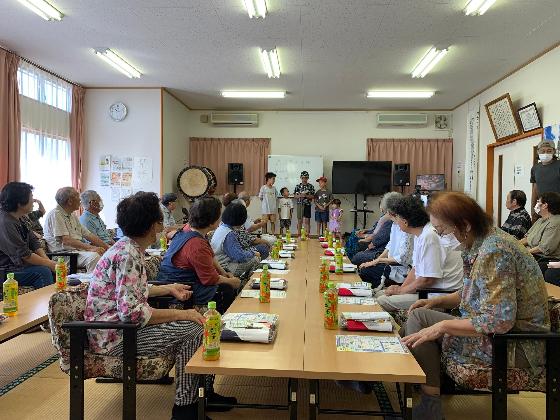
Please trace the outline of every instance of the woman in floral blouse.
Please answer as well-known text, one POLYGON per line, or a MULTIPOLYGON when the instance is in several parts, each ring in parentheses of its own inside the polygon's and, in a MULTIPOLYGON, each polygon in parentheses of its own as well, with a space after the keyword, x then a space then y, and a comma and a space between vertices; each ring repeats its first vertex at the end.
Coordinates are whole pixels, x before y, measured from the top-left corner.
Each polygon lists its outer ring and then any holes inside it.
MULTIPOLYGON (((505 333, 509 331, 550 331, 550 325, 545 284, 538 264, 528 251, 514 238, 498 229, 492 227, 492 221, 474 200, 462 193, 450 192, 440 194, 433 199, 428 208, 432 225, 439 235, 454 234, 463 247, 464 275, 463 288, 455 293, 426 300, 420 300, 411 306, 403 340, 405 344, 409 347, 426 374, 426 384, 422 386, 422 402, 413 409, 413 419, 442 419, 440 392, 440 360, 452 360, 461 364, 474 364, 490 368, 492 359, 492 342, 488 335, 505 333), (451 309, 459 306, 460 318, 430 309, 435 308, 451 309)), ((515 341, 515 347, 509 347, 516 367, 533 368, 544 365, 544 347, 533 341, 515 341)))
MULTIPOLYGON (((201 344, 204 318, 194 310, 158 309, 150 307, 147 301, 149 296, 171 295, 180 300, 187 300, 192 294, 187 285, 177 284, 148 287, 144 265, 144 251, 148 246, 156 241, 156 237, 163 229, 163 218, 159 205, 158 197, 152 193, 140 192, 121 201, 117 207, 117 223, 125 235, 104 254, 96 265, 89 288, 84 317, 86 321, 134 322, 140 324, 137 339, 137 355, 142 356, 159 356, 163 354, 174 354, 176 361, 176 391, 172 417, 177 420, 196 418, 197 400, 198 376, 185 373, 185 365, 201 344)), ((118 330, 88 330, 88 336, 91 350, 98 353, 120 356, 123 351, 122 332, 118 330)))

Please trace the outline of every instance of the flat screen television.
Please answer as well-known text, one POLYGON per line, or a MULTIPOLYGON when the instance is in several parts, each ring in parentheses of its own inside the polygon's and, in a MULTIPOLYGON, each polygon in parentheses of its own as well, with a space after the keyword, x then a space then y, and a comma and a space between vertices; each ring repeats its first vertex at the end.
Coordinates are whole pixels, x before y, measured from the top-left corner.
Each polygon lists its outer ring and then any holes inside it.
POLYGON ((391 190, 392 165, 392 161, 334 161, 332 169, 332 192, 335 194, 351 194, 382 195, 391 190))
POLYGON ((434 191, 441 191, 445 190, 445 174, 428 174, 426 175, 417 175, 416 180, 416 185, 419 185, 421 190, 434 191))

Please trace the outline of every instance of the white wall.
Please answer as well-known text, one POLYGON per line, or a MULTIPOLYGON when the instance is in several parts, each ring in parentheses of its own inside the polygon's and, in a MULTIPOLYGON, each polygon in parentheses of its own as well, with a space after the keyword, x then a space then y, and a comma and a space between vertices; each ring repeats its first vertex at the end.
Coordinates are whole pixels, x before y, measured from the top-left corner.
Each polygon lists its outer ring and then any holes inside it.
POLYGON ((85 137, 84 189, 93 189, 99 192, 105 204, 102 216, 109 228, 116 226, 116 206, 119 201, 112 201, 110 188, 100 186, 99 158, 104 155, 148 157, 153 158, 153 177, 152 182, 146 185, 144 190, 160 193, 160 174, 161 112, 160 89, 87 89, 85 104, 85 137), (128 108, 128 115, 122 122, 115 122, 110 118, 108 113, 110 105, 119 101, 123 102, 128 108))
MULTIPOLYGON (((452 136, 449 131, 434 130, 432 114, 427 128, 376 128, 376 112, 352 111, 259 111, 259 127, 216 127, 200 122, 200 115, 209 113, 206 111, 190 111, 188 115, 188 135, 194 137, 262 137, 271 138, 271 154, 322 155, 324 159, 324 175, 330 179, 333 160, 366 160, 366 138, 446 138, 452 136)), ((344 222, 345 230, 350 231, 353 226, 353 217, 349 210, 353 205, 354 196, 342 196, 343 208, 346 214, 344 222)), ((253 201, 249 210, 253 217, 260 216, 260 205, 258 199, 253 201)), ((377 211, 378 207, 377 200, 370 199, 368 207, 377 211)), ((370 214, 368 223, 374 220, 370 214)))
MULTIPOLYGON (((162 193, 173 192, 178 193, 180 206, 187 206, 182 196, 178 191, 176 184, 178 173, 187 165, 188 159, 188 122, 189 110, 180 102, 164 90, 163 95, 163 168, 162 173, 163 189, 162 193)), ((182 213, 179 207, 175 213, 176 220, 182 220, 182 213)))
MULTIPOLYGON (((560 122, 560 98, 558 86, 558 73, 560 66, 560 48, 558 47, 525 67, 456 109, 453 113, 455 131, 454 136, 454 159, 464 160, 466 136, 466 123, 469 109, 475 109, 480 105, 480 135, 479 158, 478 189, 477 200, 485 208, 486 200, 486 182, 487 174, 486 155, 487 145, 495 141, 484 106, 488 102, 506 93, 510 93, 515 109, 536 102, 544 126, 560 122)), ((532 154, 531 145, 527 144, 527 153, 532 154)), ((529 168, 525 168, 525 175, 529 177, 529 168)))

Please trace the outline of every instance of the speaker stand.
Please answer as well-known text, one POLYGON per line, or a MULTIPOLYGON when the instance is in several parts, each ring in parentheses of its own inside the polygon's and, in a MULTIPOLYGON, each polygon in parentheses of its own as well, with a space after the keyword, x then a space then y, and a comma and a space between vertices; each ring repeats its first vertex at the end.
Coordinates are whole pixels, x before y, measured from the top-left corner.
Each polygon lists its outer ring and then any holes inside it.
POLYGON ((376 213, 372 210, 366 209, 367 205, 367 197, 364 193, 364 197, 362 209, 358 209, 358 194, 354 194, 355 196, 354 208, 350 210, 350 211, 354 213, 354 230, 357 229, 358 221, 358 213, 363 213, 363 229, 366 229, 367 219, 368 212, 369 213, 376 213))

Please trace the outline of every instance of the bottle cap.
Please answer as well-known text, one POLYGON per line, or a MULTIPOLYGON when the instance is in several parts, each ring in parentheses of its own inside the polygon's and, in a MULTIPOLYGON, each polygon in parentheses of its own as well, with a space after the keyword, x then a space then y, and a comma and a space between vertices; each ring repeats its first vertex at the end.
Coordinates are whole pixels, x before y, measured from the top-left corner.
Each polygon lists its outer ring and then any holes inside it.
POLYGON ((216 309, 216 302, 214 301, 209 301, 208 304, 208 309, 216 309))
POLYGON ((60 263, 65 263, 64 257, 58 257, 58 258, 57 262, 60 263))
POLYGON ((14 279, 14 273, 7 273, 7 279, 14 279))
POLYGON ((334 282, 328 282, 327 288, 328 287, 330 289, 335 287, 334 282))

